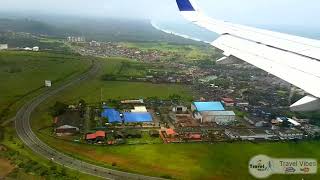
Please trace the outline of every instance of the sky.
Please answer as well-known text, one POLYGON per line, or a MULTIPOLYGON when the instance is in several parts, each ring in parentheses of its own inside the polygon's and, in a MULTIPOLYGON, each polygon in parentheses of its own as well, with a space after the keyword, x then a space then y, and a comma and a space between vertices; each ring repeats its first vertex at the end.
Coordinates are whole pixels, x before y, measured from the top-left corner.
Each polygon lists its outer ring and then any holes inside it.
MULTIPOLYGON (((113 17, 140 19, 146 19, 168 21, 179 21, 182 19, 180 16, 174 0, 0 0, 0 11, 12 11, 17 13, 27 11, 43 13, 66 14, 82 16, 113 17)), ((320 14, 319 8, 320 4, 320 0, 196 0, 203 12, 215 18, 238 23, 253 25, 288 25, 306 27, 320 27, 320 14)))

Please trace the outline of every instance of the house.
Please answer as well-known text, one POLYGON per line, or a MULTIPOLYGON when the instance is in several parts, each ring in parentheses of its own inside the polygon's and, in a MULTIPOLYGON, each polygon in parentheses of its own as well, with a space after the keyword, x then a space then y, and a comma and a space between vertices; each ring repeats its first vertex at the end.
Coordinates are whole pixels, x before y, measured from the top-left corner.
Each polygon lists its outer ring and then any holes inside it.
POLYGON ((103 141, 105 139, 106 135, 105 131, 96 131, 96 133, 95 131, 96 141, 103 141))
POLYGON ((32 48, 32 50, 37 52, 38 50, 39 52, 39 48, 40 47, 36 46, 32 48))
POLYGON ((69 111, 59 116, 54 118, 54 130, 56 134, 56 135, 60 136, 71 135, 78 133, 83 126, 83 121, 81 117, 80 116, 80 112, 76 111, 69 111))
POLYGON ((221 101, 225 106, 230 107, 234 106, 235 102, 233 99, 229 98, 222 98, 221 101))
POLYGON ((188 109, 187 107, 183 106, 176 106, 172 108, 172 111, 176 113, 186 113, 188 109))
POLYGON ((95 142, 100 142, 104 141, 104 140, 106 136, 106 135, 105 131, 97 131, 94 133, 90 133, 86 134, 85 139, 88 142, 94 143, 95 142))
POLYGON ((0 44, 0 50, 4 50, 8 49, 8 44, 0 44))
POLYGON ((170 129, 166 129, 165 134, 166 132, 167 137, 174 138, 178 136, 178 135, 173 129, 169 128, 170 129))

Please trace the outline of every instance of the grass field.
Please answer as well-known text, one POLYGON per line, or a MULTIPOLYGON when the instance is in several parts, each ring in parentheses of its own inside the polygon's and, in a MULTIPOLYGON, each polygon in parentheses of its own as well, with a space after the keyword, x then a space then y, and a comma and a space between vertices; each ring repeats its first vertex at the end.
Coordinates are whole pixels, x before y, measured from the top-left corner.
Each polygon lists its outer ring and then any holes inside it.
POLYGON ((2 51, 0 54, 0 112, 3 116, 12 115, 15 111, 14 103, 21 99, 23 97, 44 86, 44 80, 52 80, 54 83, 68 77, 74 76, 85 71, 89 66, 91 61, 86 61, 81 57, 38 52, 36 53, 32 52, 2 51), (8 108, 11 112, 3 112, 8 108))
MULTIPOLYGON (((311 158, 320 159, 320 151, 314 151, 320 147, 320 142, 286 143, 263 143, 259 144, 245 143, 230 143, 208 144, 164 144, 142 145, 128 145, 111 147, 107 147, 84 145, 62 141, 45 136, 39 136, 54 147, 60 150, 79 158, 108 167, 113 163, 117 164, 115 168, 132 172, 142 173, 147 175, 171 177, 178 179, 222 179, 226 180, 233 179, 241 180, 254 179, 249 175, 247 165, 251 157, 260 154, 265 154, 271 157, 280 158, 311 158)), ((278 175, 273 175, 270 179, 312 179, 316 180, 320 178, 320 175, 296 175, 292 176, 278 175)))

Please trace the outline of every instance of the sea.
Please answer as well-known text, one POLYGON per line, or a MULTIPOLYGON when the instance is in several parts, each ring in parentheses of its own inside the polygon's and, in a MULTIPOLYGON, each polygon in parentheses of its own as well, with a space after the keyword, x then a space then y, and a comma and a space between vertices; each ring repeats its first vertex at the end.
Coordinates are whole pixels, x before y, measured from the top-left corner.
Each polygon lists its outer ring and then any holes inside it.
MULTIPOLYGON (((201 41, 206 43, 210 43, 217 39, 219 35, 198 26, 192 23, 187 21, 171 22, 151 21, 151 23, 153 27, 166 33, 172 34, 197 41, 201 41)), ((312 27, 303 27, 288 25, 251 25, 251 26, 284 33, 300 36, 308 38, 316 39, 320 40, 320 28, 312 27)))

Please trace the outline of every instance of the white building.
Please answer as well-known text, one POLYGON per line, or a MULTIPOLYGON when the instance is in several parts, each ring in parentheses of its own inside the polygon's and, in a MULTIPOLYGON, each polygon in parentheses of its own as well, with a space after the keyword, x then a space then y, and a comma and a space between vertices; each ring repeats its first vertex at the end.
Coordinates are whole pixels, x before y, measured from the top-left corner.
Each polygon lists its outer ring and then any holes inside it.
POLYGON ((275 134, 267 132, 267 131, 258 130, 246 129, 226 129, 225 131, 225 135, 226 135, 231 139, 232 139, 251 140, 267 140, 272 139, 278 136, 275 135, 275 134))
POLYGON ((303 132, 299 130, 295 129, 286 129, 288 130, 280 131, 279 130, 279 135, 280 139, 285 140, 301 139, 303 138, 303 132))
POLYGON ((0 44, 0 50, 4 50, 8 49, 8 44, 0 44))
POLYGON ((34 49, 27 47, 23 48, 25 51, 32 51, 34 49))
POLYGON ((148 112, 145 106, 134 106, 134 109, 130 111, 133 112, 148 112))
POLYGON ((235 117, 236 117, 235 113, 232 111, 207 111, 203 112, 197 113, 200 118, 202 123, 209 122, 214 122, 219 125, 226 125, 230 124, 235 121, 235 117))
POLYGON ((36 46, 31 49, 34 51, 39 51, 39 47, 37 46, 36 46))
POLYGON ((172 108, 172 111, 176 113, 186 113, 188 109, 187 107, 183 106, 176 106, 172 108))

